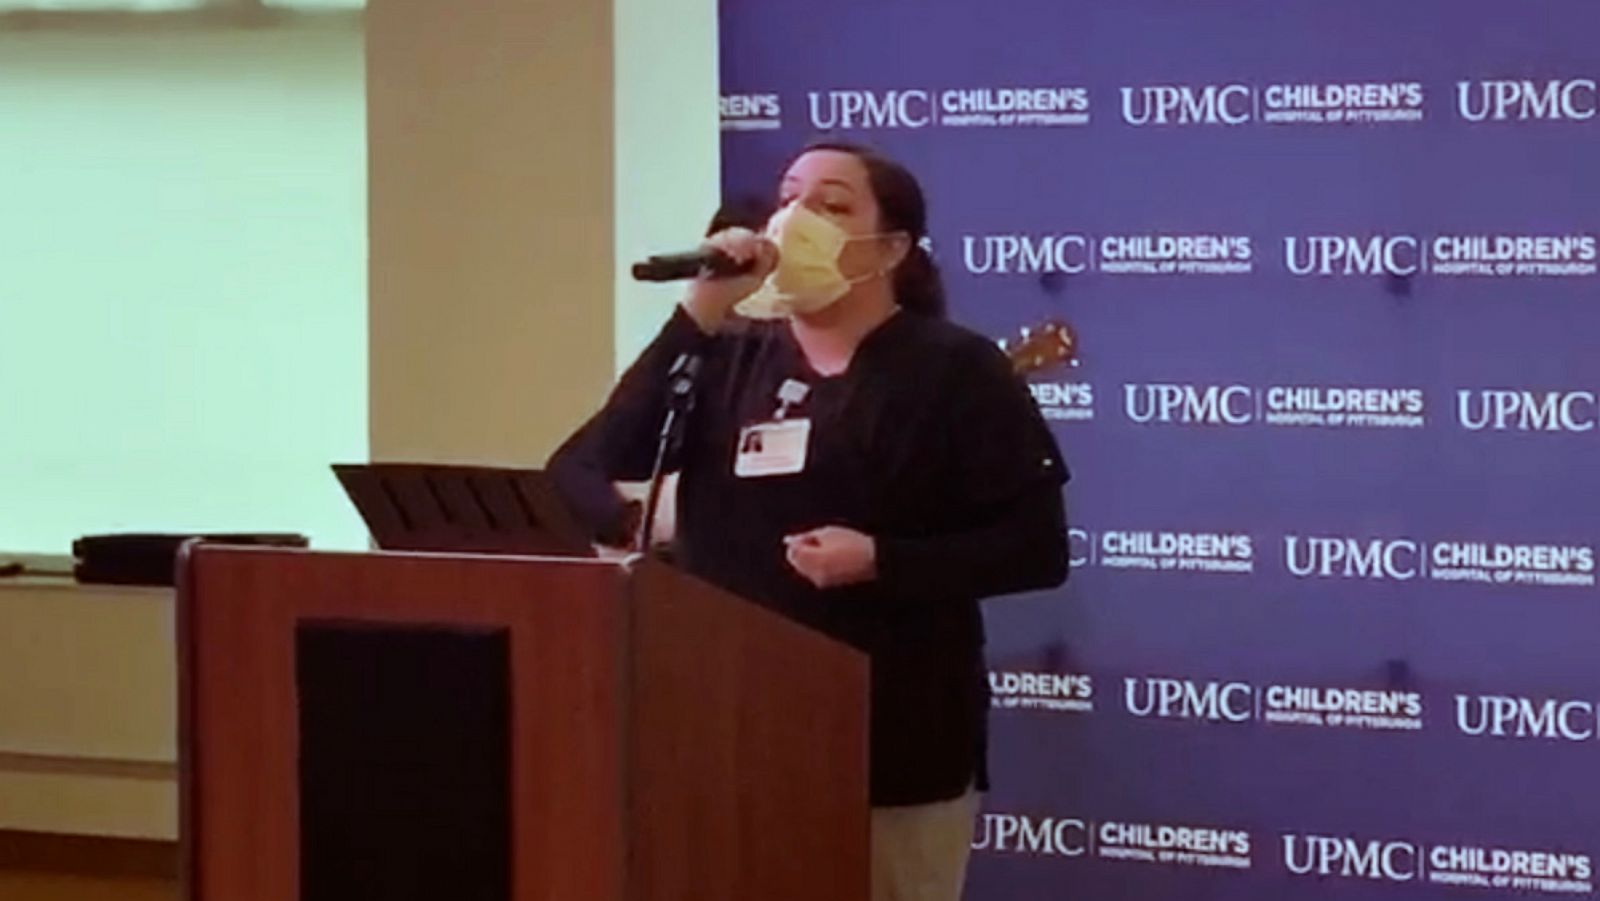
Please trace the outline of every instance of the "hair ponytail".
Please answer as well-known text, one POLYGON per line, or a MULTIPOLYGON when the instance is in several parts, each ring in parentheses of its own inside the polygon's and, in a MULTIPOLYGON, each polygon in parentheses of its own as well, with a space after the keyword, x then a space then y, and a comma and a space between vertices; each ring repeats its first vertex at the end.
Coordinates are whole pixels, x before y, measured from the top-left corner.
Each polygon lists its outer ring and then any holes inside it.
POLYGON ((947 304, 941 275, 935 262, 921 242, 913 242, 906 256, 893 272, 893 288, 897 302, 903 309, 914 314, 936 318, 947 317, 947 304))

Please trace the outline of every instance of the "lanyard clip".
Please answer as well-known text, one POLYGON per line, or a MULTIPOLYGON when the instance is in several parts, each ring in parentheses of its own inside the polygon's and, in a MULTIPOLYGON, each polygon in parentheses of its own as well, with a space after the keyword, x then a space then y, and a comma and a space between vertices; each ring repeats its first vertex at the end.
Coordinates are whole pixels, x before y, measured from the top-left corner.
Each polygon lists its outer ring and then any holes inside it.
POLYGON ((784 420, 791 407, 798 405, 808 396, 810 389, 809 385, 794 379, 786 379, 780 386, 777 392, 778 406, 774 415, 775 420, 784 420))

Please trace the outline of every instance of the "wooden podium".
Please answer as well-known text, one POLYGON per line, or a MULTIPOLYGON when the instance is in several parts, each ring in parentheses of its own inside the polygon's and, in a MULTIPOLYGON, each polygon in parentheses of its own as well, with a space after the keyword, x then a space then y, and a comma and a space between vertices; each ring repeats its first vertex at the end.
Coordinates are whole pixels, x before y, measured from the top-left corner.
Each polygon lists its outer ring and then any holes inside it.
POLYGON ((192 545, 179 566, 181 826, 186 897, 192 901, 536 901, 852 901, 868 894, 867 665, 864 655, 651 560, 629 564, 583 559, 407 554, 341 554, 192 545))

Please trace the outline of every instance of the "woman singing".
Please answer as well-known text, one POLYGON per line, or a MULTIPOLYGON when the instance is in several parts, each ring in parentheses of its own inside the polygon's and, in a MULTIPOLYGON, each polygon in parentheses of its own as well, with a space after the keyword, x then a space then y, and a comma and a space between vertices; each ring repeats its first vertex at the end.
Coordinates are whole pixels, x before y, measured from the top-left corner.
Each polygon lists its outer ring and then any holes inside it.
POLYGON ((639 480, 650 475, 673 362, 688 353, 703 359, 685 441, 668 463, 681 474, 674 551, 677 564, 698 576, 861 649, 871 660, 872 879, 874 899, 953 901, 959 897, 986 767, 987 683, 980 598, 1059 585, 1066 578, 1068 555, 1062 488, 1068 474, 1051 435, 1005 355, 988 340, 946 320, 941 280, 925 248, 926 212, 922 190, 907 169, 871 149, 844 143, 821 143, 795 157, 778 186, 779 209, 761 234, 738 228, 715 233, 707 243, 753 268, 743 277, 697 279, 656 339, 624 375, 603 409, 585 427, 589 447, 611 480, 639 480))

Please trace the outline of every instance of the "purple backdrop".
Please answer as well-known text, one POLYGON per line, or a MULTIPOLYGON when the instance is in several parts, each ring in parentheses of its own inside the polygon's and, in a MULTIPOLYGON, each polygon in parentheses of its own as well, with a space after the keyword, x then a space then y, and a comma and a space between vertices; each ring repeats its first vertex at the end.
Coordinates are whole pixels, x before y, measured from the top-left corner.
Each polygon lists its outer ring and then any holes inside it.
POLYGON ((1047 317, 1069 320, 1082 336, 1081 366, 1035 375, 1034 389, 1077 476, 1069 491, 1078 567, 1064 591, 989 603, 996 783, 979 828, 969 899, 1447 898, 1593 895, 1600 812, 1591 797, 1600 763, 1596 496, 1600 498, 1600 304, 1596 236, 1600 229, 1600 9, 1590 0, 1513 4, 1468 0, 1325 0, 1321 3, 829 0, 792 4, 723 1, 721 13, 725 189, 769 195, 785 159, 810 138, 827 132, 872 142, 913 167, 931 196, 934 245, 960 321, 998 337, 1047 317))

